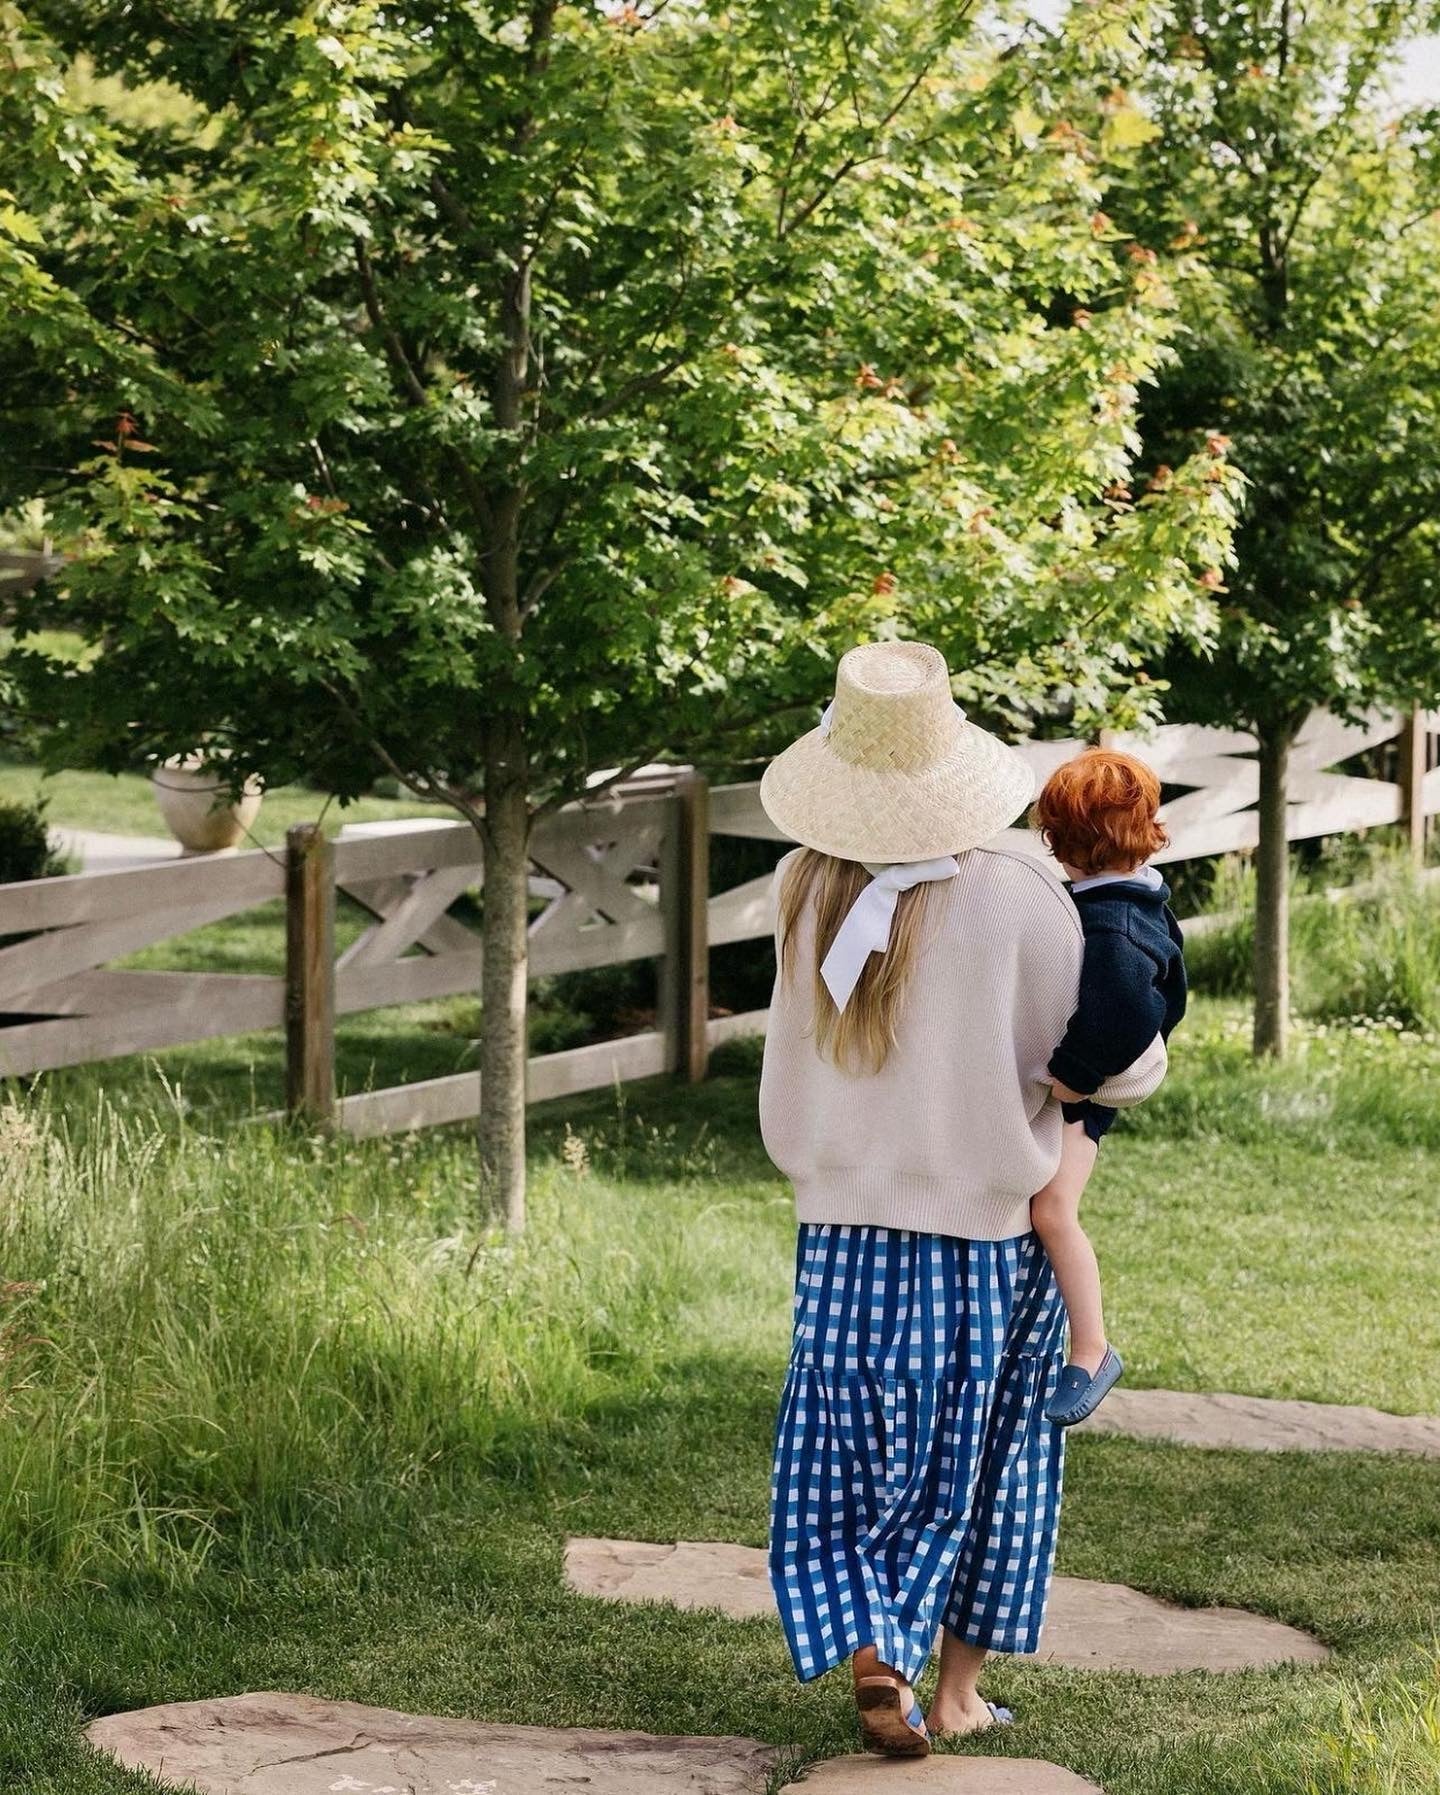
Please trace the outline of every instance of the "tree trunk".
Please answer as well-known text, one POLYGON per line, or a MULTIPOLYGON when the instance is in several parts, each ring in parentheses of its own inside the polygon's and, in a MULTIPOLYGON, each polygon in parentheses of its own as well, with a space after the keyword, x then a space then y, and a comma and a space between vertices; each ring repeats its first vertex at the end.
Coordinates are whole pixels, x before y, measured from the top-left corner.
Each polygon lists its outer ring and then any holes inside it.
POLYGON ((525 1085, 527 1050, 526 1013, 528 957, 528 785, 524 733, 517 719, 498 718, 491 726, 486 755, 484 848, 481 1085, 479 1140, 482 1198, 512 1233, 522 1231, 525 1221, 525 1085))
MULTIPOLYGON (((521 523, 525 500, 524 449, 533 424, 530 382, 532 282, 536 248, 528 219, 518 217, 512 254, 500 259, 499 318, 501 341, 491 384, 494 425, 509 447, 509 467, 479 508, 487 540, 479 573, 490 622, 515 653, 508 674, 490 681, 491 714, 485 732, 482 1022, 479 1148, 482 1195, 512 1233, 522 1231, 525 1221, 525 1083, 527 1043, 529 765, 525 721, 527 696, 517 676, 525 615, 520 583, 521 523)), ((533 81, 546 69, 558 0, 530 0, 527 75, 533 81)), ((534 132, 534 114, 528 100, 513 123, 512 151, 522 155, 534 132)))
POLYGON ((1284 1057, 1288 1042, 1289 1008, 1289 857, 1287 827, 1288 758, 1295 727, 1288 721, 1259 728, 1259 839, 1256 857, 1256 905, 1253 954, 1254 1010, 1253 1048, 1256 1056, 1284 1057))

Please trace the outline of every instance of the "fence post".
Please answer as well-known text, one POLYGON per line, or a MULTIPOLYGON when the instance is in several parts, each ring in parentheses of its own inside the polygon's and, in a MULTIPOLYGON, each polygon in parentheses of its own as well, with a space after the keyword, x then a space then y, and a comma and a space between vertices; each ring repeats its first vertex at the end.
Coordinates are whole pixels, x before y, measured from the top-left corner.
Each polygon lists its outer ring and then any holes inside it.
POLYGON ((1417 705, 1412 707, 1402 724, 1399 740, 1399 781, 1401 792, 1401 818, 1410 855, 1417 867, 1424 864, 1426 841, 1426 820, 1424 806, 1424 784, 1427 770, 1428 720, 1425 712, 1417 705))
POLYGON ((316 825, 303 823, 290 826, 286 838, 286 1106, 289 1116, 315 1126, 330 1126, 334 1117, 334 937, 335 894, 333 846, 316 825))
POLYGON ((686 768, 677 774, 671 801, 671 816, 661 860, 660 902, 663 916, 665 952, 660 978, 660 1010, 672 1072, 686 1082, 699 1082, 705 1077, 708 1061, 707 1028, 709 1001, 708 930, 709 861, 708 785, 703 777, 686 768))

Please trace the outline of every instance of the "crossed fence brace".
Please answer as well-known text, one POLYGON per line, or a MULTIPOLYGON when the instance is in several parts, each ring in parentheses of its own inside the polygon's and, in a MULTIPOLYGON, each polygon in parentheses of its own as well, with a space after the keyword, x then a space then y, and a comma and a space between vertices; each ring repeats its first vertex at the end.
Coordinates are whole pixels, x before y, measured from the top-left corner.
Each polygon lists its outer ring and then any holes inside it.
MULTIPOLYGON (((332 844, 302 825, 282 855, 251 851, 0 887, 0 1044, 0 1074, 17 1075, 254 1030, 287 1028, 290 1107, 366 1134, 473 1114, 478 1105, 478 1073, 333 1100, 333 1029, 335 1016, 479 989, 480 935, 451 911, 483 882, 478 839, 466 822, 419 821, 403 828, 368 825, 348 829, 332 844), (147 970, 110 962, 272 901, 286 904, 287 950, 285 975, 147 970), (336 893, 356 902, 372 920, 337 958, 332 947, 336 893)), ((712 835, 782 840, 761 811, 754 783, 714 789, 681 768, 666 785, 563 810, 538 823, 532 841, 530 969, 542 975, 654 957, 663 965, 659 1026, 639 1035, 531 1060, 529 1088, 533 1099, 671 1069, 699 1077, 710 1046, 730 1035, 764 1031, 764 1011, 740 1017, 708 1017, 708 946, 766 936, 772 925, 769 875, 709 895, 708 842, 712 835)), ((1302 730, 1291 752, 1288 836, 1297 839, 1409 820, 1412 841, 1440 808, 1440 767, 1429 766, 1440 713, 1369 717, 1354 726, 1317 711, 1302 730), (1399 737, 1398 777, 1391 781, 1334 769, 1399 737)), ((1175 861, 1254 846, 1258 776, 1254 739, 1242 731, 1171 725, 1146 738, 1111 738, 1149 761, 1176 795, 1165 807, 1172 845, 1158 858, 1175 861)), ((1085 745, 1062 740, 1024 745, 1039 779, 1085 745)), ((1021 828, 1004 838, 1023 851, 1044 855, 1037 839, 1021 828)))

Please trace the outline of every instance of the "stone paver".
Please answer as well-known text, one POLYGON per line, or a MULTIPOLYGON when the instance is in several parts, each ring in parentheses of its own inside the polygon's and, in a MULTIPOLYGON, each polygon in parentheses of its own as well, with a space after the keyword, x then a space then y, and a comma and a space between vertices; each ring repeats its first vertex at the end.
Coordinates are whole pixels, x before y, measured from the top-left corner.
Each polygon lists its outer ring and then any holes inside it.
POLYGON ((1114 1390, 1084 1427, 1091 1431, 1170 1440, 1191 1446, 1274 1450, 1398 1452, 1440 1458, 1440 1416, 1403 1416, 1370 1408, 1236 1395, 1121 1389, 1114 1390))
POLYGON ((493 1725, 470 1720, 435 1718, 286 1693, 252 1693, 204 1701, 170 1704, 102 1718, 86 1729, 90 1741, 130 1765, 177 1784, 193 1784, 205 1795, 548 1795, 549 1791, 583 1790, 585 1795, 761 1795, 777 1752, 746 1737, 661 1737, 635 1733, 493 1725))
POLYGON ((1096 1670, 1123 1670, 1158 1675, 1190 1670, 1225 1671, 1289 1662, 1322 1662, 1330 1656, 1328 1649, 1311 1635, 1265 1616, 1232 1607, 1184 1607, 1162 1601, 1123 1584, 1059 1577, 1054 1582, 1042 1640, 1034 1661, 1096 1670))
POLYGON ((1096 1785, 1053 1763, 1032 1759, 1010 1759, 936 1754, 922 1760, 883 1760, 871 1755, 859 1754, 830 1760, 808 1769, 802 1781, 782 1786, 796 1795, 872 1795, 889 1790, 904 1795, 913 1790, 923 1795, 1102 1795, 1096 1785))
POLYGON ((632 1602, 663 1601, 684 1609, 718 1608, 733 1618, 773 1617, 775 1613, 765 1554, 761 1549, 722 1542, 689 1542, 664 1544, 627 1540, 571 1537, 565 1544, 566 1581, 579 1593, 632 1602))
MULTIPOLYGON (((1194 1670, 1222 1671, 1290 1662, 1321 1662, 1330 1654, 1313 1636, 1266 1617, 1230 1607, 1187 1608, 1161 1601, 1124 1585, 1061 1577, 1055 1579, 1046 1627, 1035 1661, 1084 1669, 1125 1670, 1155 1675, 1194 1670)), ((774 1613, 764 1553, 759 1549, 722 1543, 684 1542, 674 1545, 607 1539, 573 1538, 566 1545, 566 1580, 580 1593, 626 1601, 663 1601, 688 1609, 717 1608, 738 1619, 774 1613)))

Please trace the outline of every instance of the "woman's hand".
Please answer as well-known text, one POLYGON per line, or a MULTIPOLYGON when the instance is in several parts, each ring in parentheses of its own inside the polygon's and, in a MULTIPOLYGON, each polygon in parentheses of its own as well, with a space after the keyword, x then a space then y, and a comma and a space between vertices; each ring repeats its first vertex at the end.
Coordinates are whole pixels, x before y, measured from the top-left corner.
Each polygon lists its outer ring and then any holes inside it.
POLYGON ((1052 1089, 1057 1099, 1062 1102, 1078 1103, 1086 1100, 1085 1094, 1077 1092, 1071 1088, 1057 1080, 1050 1079, 1052 1089))

